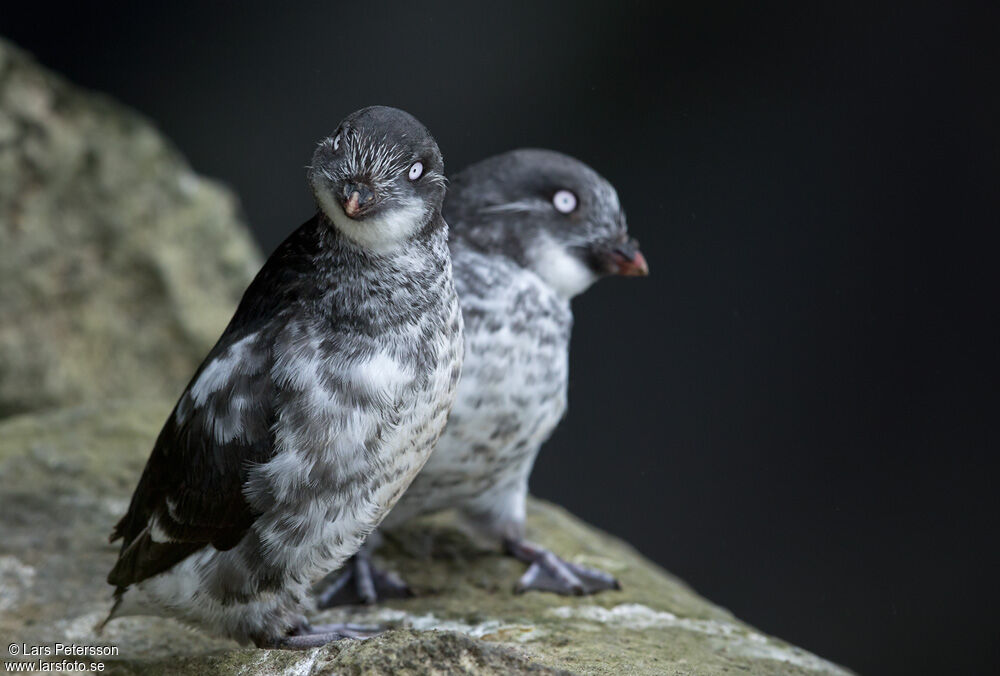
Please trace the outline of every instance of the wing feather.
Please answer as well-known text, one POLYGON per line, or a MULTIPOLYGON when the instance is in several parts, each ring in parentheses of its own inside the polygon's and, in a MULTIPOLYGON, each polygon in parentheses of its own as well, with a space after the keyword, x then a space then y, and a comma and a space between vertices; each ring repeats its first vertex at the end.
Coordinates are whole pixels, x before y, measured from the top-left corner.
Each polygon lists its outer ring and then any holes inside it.
POLYGON ((277 398, 271 374, 273 363, 272 340, 296 303, 309 288, 320 221, 315 217, 296 231, 272 255, 247 290, 231 322, 195 374, 159 434, 126 514, 115 527, 110 541, 123 540, 119 558, 108 579, 120 595, 126 587, 164 571, 206 545, 224 551, 239 543, 256 518, 243 492, 250 466, 269 461, 274 451, 273 425, 277 398))

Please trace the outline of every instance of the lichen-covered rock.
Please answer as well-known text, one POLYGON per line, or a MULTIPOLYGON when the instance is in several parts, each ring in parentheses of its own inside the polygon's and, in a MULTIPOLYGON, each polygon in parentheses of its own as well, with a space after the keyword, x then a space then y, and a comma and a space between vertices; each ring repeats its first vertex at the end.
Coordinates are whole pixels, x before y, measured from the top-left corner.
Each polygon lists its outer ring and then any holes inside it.
POLYGON ((0 39, 0 373, 0 416, 98 397, 142 395, 176 396, 226 324, 241 294, 260 265, 260 257, 237 213, 236 202, 227 190, 194 174, 179 154, 145 119, 103 97, 84 92, 45 70, 16 48, 0 39))
POLYGON ((340 609, 317 614, 318 622, 344 620, 387 625, 389 632, 364 642, 344 642, 301 653, 238 648, 233 642, 203 636, 172 621, 158 618, 126 618, 110 623, 101 637, 93 629, 110 608, 110 589, 103 580, 114 561, 116 548, 106 542, 111 526, 122 513, 159 427, 170 409, 170 401, 109 402, 15 417, 0 423, 0 629, 0 658, 9 642, 51 646, 56 642, 117 648, 117 655, 101 657, 109 673, 146 674, 233 673, 256 674, 453 674, 457 673, 692 674, 842 674, 846 671, 807 652, 760 633, 704 599, 620 541, 586 526, 559 508, 534 500, 530 505, 528 535, 574 561, 614 572, 624 589, 579 599, 541 593, 513 594, 513 587, 524 566, 498 553, 477 548, 444 517, 434 517, 389 536, 383 562, 406 577, 420 596, 367 608, 340 609))

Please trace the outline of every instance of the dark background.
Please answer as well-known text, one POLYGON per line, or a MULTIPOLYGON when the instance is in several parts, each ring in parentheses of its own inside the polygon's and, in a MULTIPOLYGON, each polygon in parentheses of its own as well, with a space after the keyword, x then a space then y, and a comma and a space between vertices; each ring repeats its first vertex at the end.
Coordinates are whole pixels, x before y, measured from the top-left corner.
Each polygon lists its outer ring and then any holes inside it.
POLYGON ((240 3, 181 8, 169 2, 98 11, 39 3, 0 11, 0 32, 82 85, 107 92, 151 117, 202 172, 234 187, 266 252, 313 211, 303 174, 314 144, 355 108, 379 102, 409 109, 435 133, 451 171, 490 154, 520 146, 545 146, 579 156, 615 183, 652 268, 650 279, 604 281, 576 301, 570 414, 537 461, 532 490, 628 540, 711 599, 761 628, 866 673, 987 673, 997 667, 996 494, 992 471, 998 398, 994 356, 1000 341, 991 233, 998 225, 998 10, 952 3, 854 8, 762 5, 532 3, 496 6, 240 3))

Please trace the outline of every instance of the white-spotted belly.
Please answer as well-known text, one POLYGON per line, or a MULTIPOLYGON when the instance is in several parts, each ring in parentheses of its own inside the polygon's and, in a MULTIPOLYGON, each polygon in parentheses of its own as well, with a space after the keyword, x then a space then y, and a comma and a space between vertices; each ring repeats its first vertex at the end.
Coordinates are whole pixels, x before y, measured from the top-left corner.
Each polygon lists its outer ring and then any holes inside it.
POLYGON ((467 341, 465 365, 456 400, 448 424, 431 457, 387 520, 387 526, 394 526, 420 514, 453 507, 479 508, 485 503, 503 500, 505 493, 523 490, 541 444, 550 436, 565 412, 567 403, 568 350, 565 342, 557 341, 540 345, 505 329, 497 333, 471 335, 467 341))

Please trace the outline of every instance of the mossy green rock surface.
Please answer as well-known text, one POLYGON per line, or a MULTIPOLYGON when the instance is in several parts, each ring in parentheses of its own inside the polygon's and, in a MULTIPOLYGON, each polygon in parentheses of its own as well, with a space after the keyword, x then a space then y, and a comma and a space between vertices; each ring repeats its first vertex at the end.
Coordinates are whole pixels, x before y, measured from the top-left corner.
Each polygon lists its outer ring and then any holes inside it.
MULTIPOLYGON (((102 659, 109 673, 160 674, 211 673, 275 674, 450 673, 701 674, 840 674, 846 671, 807 652, 760 633, 704 599, 620 541, 587 526, 555 506, 533 500, 529 514, 529 535, 571 560, 613 572, 621 581, 624 589, 581 599, 543 593, 513 594, 513 586, 525 567, 499 553, 479 548, 454 527, 447 515, 426 520, 389 535, 382 562, 406 578, 418 593, 417 598, 316 614, 317 621, 351 621, 386 625, 390 630, 365 642, 349 641, 302 653, 241 648, 231 642, 204 636, 166 618, 126 618, 113 621, 99 637, 94 628, 109 610, 110 589, 103 580, 115 560, 116 548, 106 541, 112 525, 122 513, 171 401, 114 401, 16 417, 0 423, 0 508, 4 531, 0 543, 0 635, 7 639, 0 648, 0 657, 8 661, 17 657, 5 653, 7 643, 53 646, 57 643, 115 647, 118 655, 75 660, 102 659)), ((57 661, 65 658, 53 654, 42 659, 57 661)))
POLYGON ((237 216, 237 203, 229 191, 195 174, 179 154, 145 119, 104 97, 82 91, 38 66, 30 57, 0 39, 0 373, 0 416, 109 396, 126 397, 136 394, 176 396, 225 326, 241 294, 260 266, 260 257, 246 227, 237 216))

